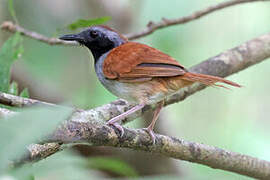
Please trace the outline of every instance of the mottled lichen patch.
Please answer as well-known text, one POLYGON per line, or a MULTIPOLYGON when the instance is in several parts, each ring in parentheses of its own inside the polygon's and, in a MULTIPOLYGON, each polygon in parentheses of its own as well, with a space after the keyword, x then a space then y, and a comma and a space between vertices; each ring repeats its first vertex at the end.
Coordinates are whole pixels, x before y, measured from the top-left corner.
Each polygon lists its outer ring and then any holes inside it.
POLYGON ((230 61, 234 61, 232 60, 237 61, 243 61, 244 59, 242 55, 242 53, 241 49, 237 48, 237 50, 233 52, 233 59, 230 61))
POLYGON ((201 155, 201 151, 200 148, 193 143, 190 143, 189 146, 190 153, 194 159, 199 159, 201 155))
POLYGON ((225 63, 226 64, 230 64, 231 59, 229 54, 225 53, 220 54, 222 55, 217 56, 211 60, 216 61, 221 61, 225 63))
POLYGON ((108 131, 110 132, 106 135, 108 135, 108 139, 110 142, 110 144, 114 144, 114 145, 118 143, 119 142, 118 138, 119 136, 114 132, 116 131, 108 131))
POLYGON ((239 53, 240 56, 241 54, 241 58, 239 55, 238 61, 244 61, 245 59, 245 57, 249 56, 249 53, 247 44, 244 44, 234 49, 239 53))
POLYGON ((28 151, 27 150, 27 154, 24 155, 20 161, 28 162, 29 161, 36 161, 42 159, 44 159, 52 154, 53 154, 58 151, 61 150, 61 145, 58 143, 48 143, 46 144, 41 145, 39 144, 32 144, 27 147, 28 151))

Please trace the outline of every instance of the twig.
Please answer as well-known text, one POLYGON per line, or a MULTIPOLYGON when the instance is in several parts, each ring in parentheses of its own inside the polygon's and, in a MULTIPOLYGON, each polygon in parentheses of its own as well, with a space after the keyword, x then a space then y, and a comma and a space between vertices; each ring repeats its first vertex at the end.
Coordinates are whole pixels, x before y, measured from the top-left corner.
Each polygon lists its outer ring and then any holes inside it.
MULTIPOLYGON (((150 21, 145 29, 140 32, 127 34, 125 36, 130 40, 131 40, 143 37, 152 33, 157 30, 170 26, 179 24, 183 24, 197 19, 216 11, 219 10, 235 5, 240 4, 252 2, 265 1, 270 1, 268 0, 229 0, 231 1, 226 1, 206 8, 192 13, 191 15, 182 17, 175 19, 169 19, 163 18, 162 21, 155 23, 151 21, 150 21)), ((79 43, 70 41, 63 41, 57 38, 50 38, 36 32, 28 30, 20 26, 9 21, 7 21, 2 23, 1 28, 3 30, 8 31, 13 33, 18 32, 30 38, 38 40, 51 45, 70 45, 75 46, 79 45, 79 43)))
POLYGON ((164 18, 159 22, 155 23, 155 22, 150 21, 145 29, 141 31, 140 32, 127 34, 126 37, 130 40, 137 39, 143 37, 152 33, 157 30, 170 26, 182 24, 198 19, 213 12, 232 6, 239 4, 247 3, 251 2, 266 1, 270 1, 268 0, 230 0, 214 5, 210 6, 202 10, 201 10, 194 12, 190 15, 174 19, 168 19, 164 18))
POLYGON ((53 104, 36 100, 32 99, 25 98, 9 94, 0 92, 0 104, 6 105, 8 106, 21 107, 25 106, 40 105, 51 106, 55 106, 57 105, 53 104))
POLYGON ((42 144, 32 144, 27 147, 27 153, 20 159, 13 162, 15 166, 19 166, 28 162, 32 162, 30 163, 36 162, 40 160, 44 159, 53 154, 62 150, 63 149, 61 145, 63 143, 58 143, 52 142, 54 143, 47 143, 40 145, 42 144))
POLYGON ((71 45, 73 46, 80 45, 76 42, 68 41, 64 41, 57 38, 50 38, 36 32, 25 29, 20 26, 9 21, 6 21, 2 23, 0 27, 1 27, 2 30, 5 30, 13 33, 18 32, 25 36, 42 42, 52 45, 71 45))

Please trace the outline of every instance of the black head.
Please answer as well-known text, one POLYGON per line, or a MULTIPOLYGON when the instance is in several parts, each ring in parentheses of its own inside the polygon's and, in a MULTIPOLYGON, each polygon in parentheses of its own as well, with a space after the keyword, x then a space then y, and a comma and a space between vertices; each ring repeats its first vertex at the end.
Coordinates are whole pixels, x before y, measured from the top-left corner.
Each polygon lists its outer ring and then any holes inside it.
POLYGON ((105 26, 93 26, 77 34, 70 34, 62 36, 58 39, 69 41, 76 41, 90 49, 95 59, 96 60, 105 53, 118 46, 119 46, 127 41, 125 38, 112 29, 105 26))

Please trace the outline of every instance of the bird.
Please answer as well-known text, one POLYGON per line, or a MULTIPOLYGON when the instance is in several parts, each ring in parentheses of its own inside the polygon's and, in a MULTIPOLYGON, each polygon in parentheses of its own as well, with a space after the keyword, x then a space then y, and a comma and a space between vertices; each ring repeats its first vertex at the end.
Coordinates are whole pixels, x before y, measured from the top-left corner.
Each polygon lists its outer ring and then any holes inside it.
POLYGON ((95 69, 96 74, 99 80, 106 89, 116 96, 136 105, 132 108, 117 116, 107 121, 107 125, 113 126, 119 130, 121 137, 124 133, 124 129, 118 122, 133 113, 142 109, 147 105, 151 105, 156 104, 152 120, 149 126, 143 129, 147 131, 154 145, 155 144, 156 138, 153 130, 161 109, 163 108, 165 99, 170 96, 176 93, 183 88, 198 82, 207 86, 211 86, 226 87, 216 83, 221 83, 236 87, 242 87, 236 83, 223 78, 214 76, 189 72, 186 68, 173 58, 157 49, 141 43, 130 41, 115 30, 105 25, 99 25, 97 26, 91 26, 76 34, 69 34, 59 37, 60 40, 69 41, 75 41, 89 49, 94 57, 95 69))

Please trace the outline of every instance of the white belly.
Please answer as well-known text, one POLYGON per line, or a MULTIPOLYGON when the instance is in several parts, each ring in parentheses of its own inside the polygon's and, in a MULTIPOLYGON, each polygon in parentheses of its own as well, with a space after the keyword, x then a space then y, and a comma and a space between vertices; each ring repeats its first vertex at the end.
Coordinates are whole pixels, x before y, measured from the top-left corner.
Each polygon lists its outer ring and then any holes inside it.
POLYGON ((105 88, 118 97, 126 100, 130 102, 138 103, 142 103, 152 104, 158 102, 162 100, 166 97, 167 94, 165 94, 162 92, 151 94, 147 93, 152 90, 152 88, 146 86, 142 83, 132 83, 120 82, 116 80, 111 80, 106 78, 103 73, 102 69, 104 60, 107 55, 107 54, 102 55, 100 58, 96 63, 95 66, 96 73, 100 81, 103 85, 105 88))

